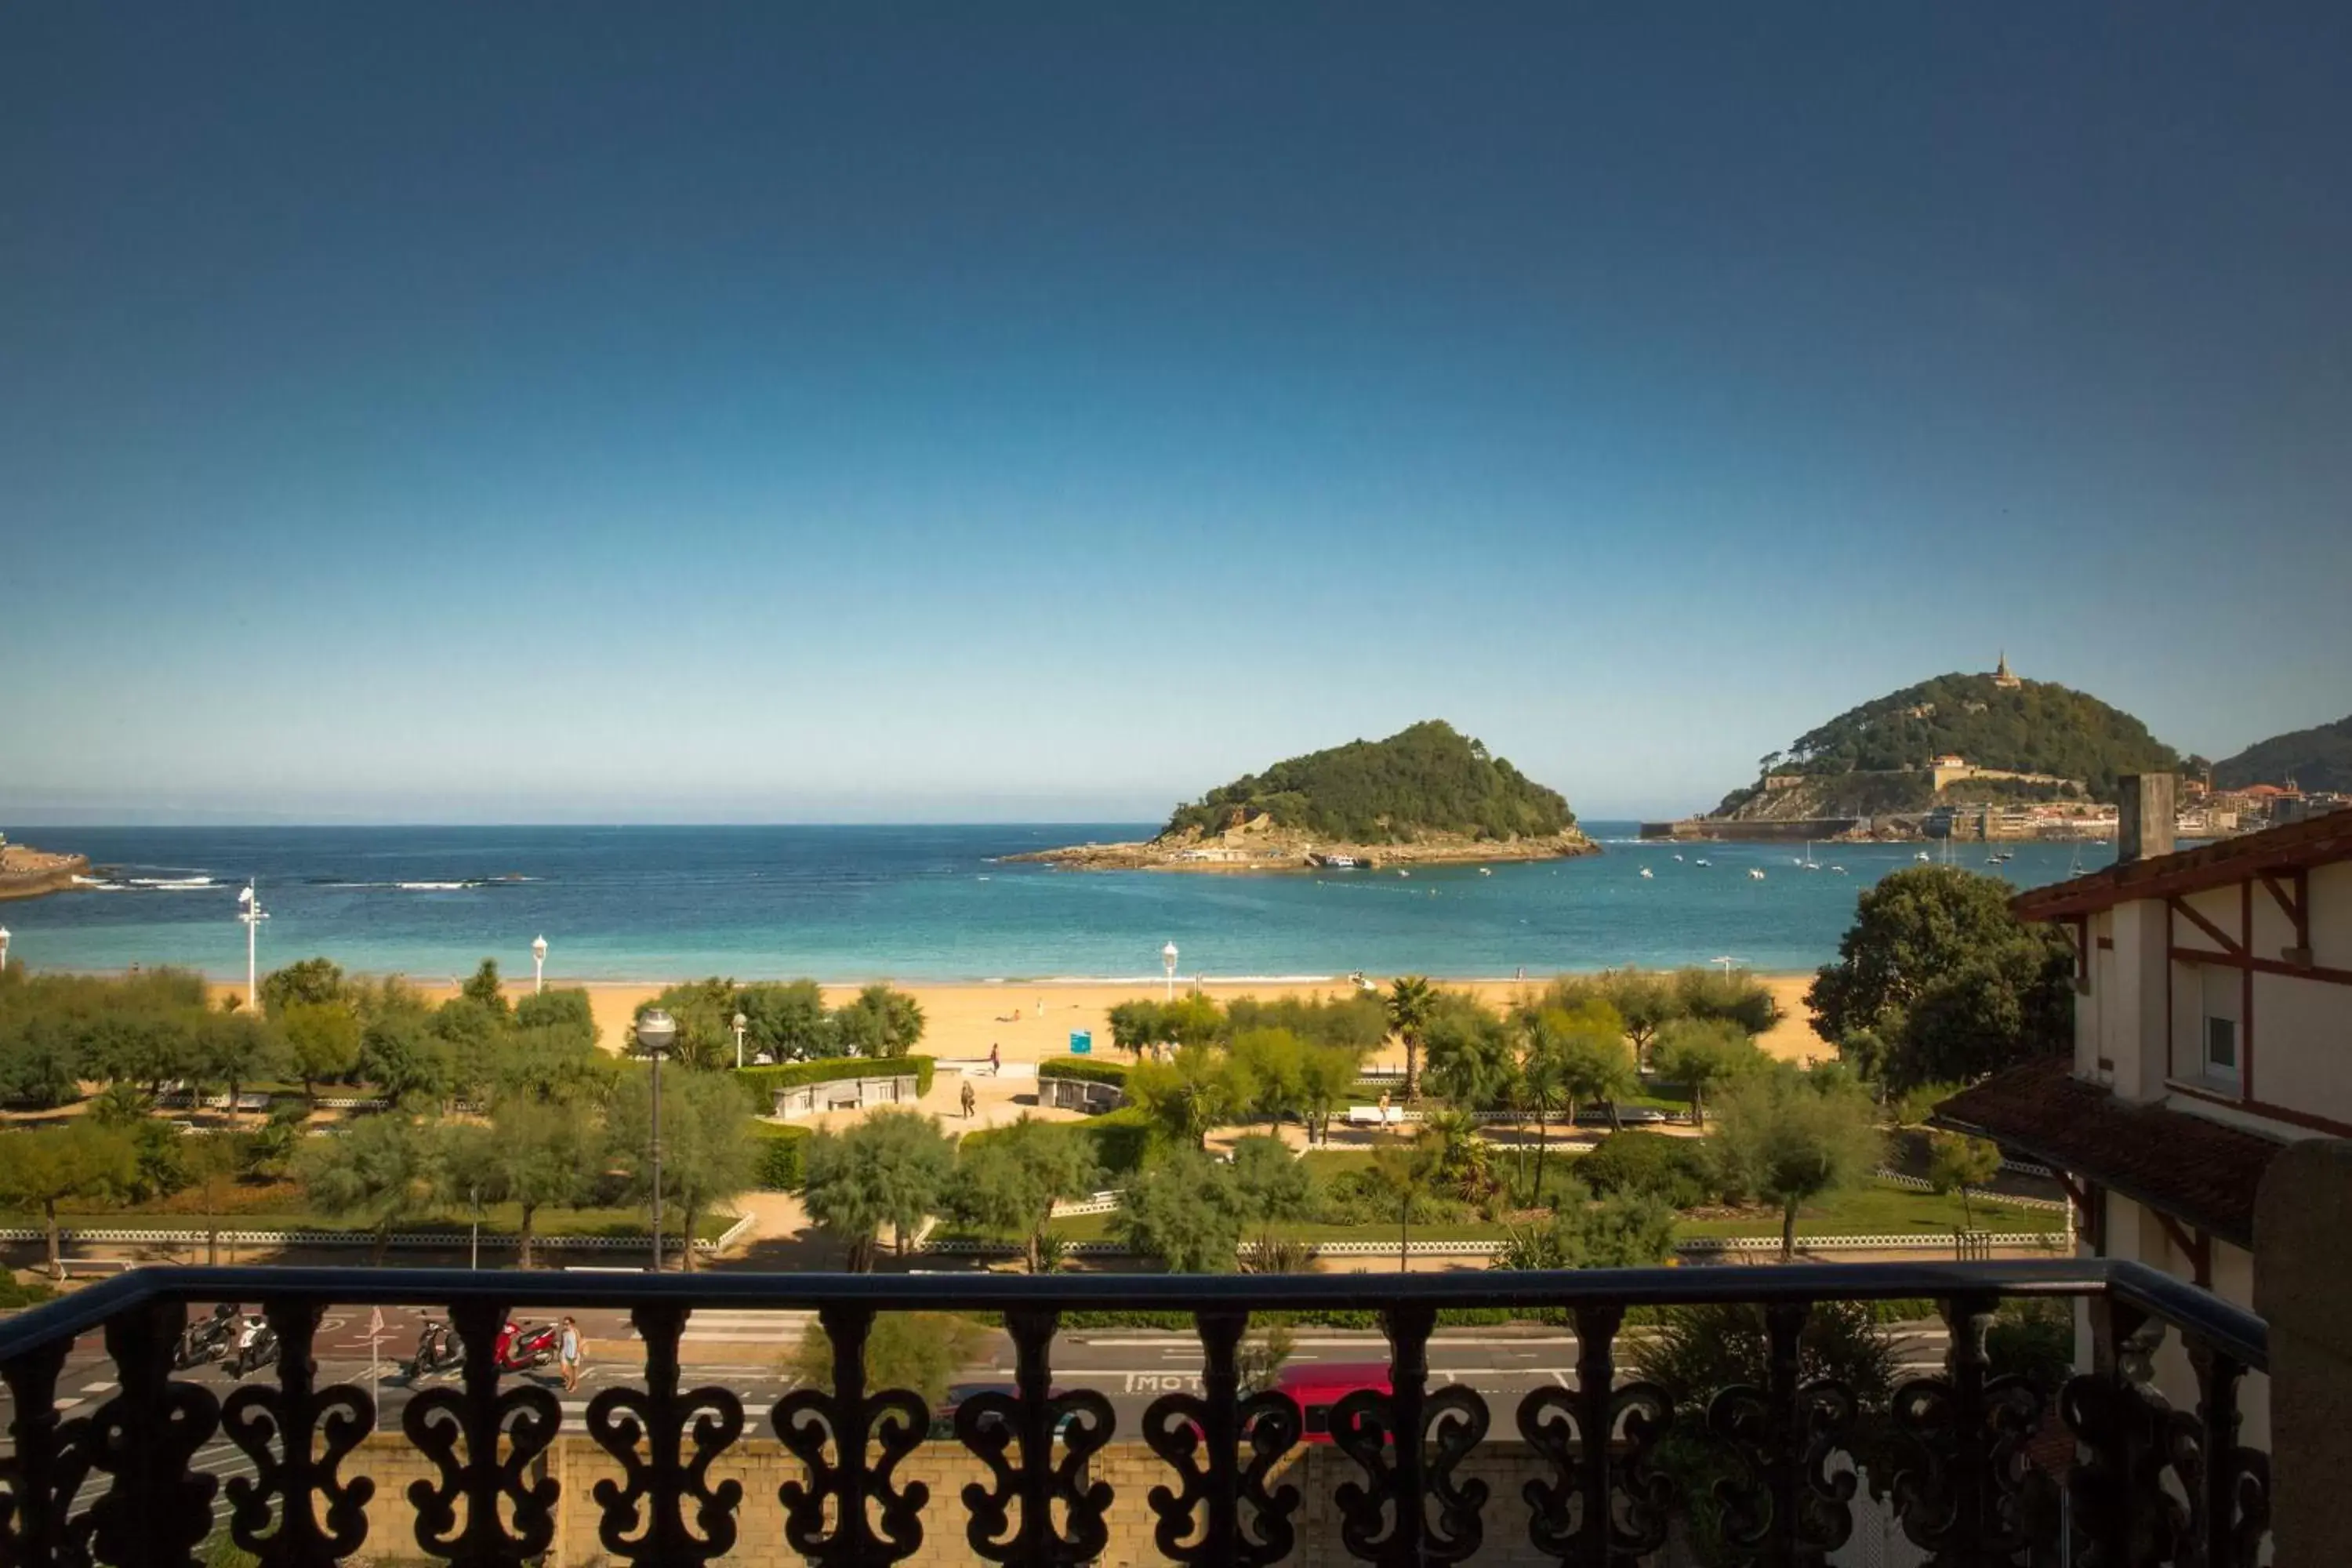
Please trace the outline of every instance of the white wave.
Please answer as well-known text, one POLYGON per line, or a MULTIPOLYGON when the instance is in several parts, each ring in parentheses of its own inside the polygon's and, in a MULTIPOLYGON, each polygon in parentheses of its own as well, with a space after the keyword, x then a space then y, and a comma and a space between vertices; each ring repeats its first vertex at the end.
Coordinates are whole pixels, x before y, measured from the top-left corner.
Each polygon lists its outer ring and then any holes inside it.
POLYGON ((127 885, 135 888, 160 890, 178 890, 208 888, 217 885, 215 879, 208 876, 180 878, 132 878, 127 879, 127 885))
POLYGON ((459 890, 478 887, 479 883, 472 881, 402 881, 391 885, 401 890, 421 891, 433 890, 459 890))

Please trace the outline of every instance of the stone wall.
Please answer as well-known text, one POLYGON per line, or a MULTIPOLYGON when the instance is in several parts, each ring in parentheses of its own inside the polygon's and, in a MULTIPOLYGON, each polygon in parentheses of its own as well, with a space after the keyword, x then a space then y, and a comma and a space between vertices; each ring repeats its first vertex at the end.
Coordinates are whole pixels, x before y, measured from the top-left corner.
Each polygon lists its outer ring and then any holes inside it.
MULTIPOLYGON (((803 1468, 772 1437, 745 1437, 711 1468, 714 1483, 733 1479, 743 1488, 737 1542, 725 1561, 750 1568, 796 1568, 803 1560, 784 1546, 779 1486, 803 1474, 803 1468)), ((600 1479, 620 1480, 619 1466, 584 1436, 566 1435, 553 1445, 541 1466, 561 1486, 555 1537, 543 1568, 596 1568, 621 1562, 603 1550, 593 1489, 600 1479)), ((1141 1442, 1115 1442, 1094 1458, 1092 1475, 1115 1489, 1101 1568, 1129 1568, 1162 1563, 1148 1499, 1152 1487, 1172 1484, 1172 1470, 1141 1442)), ((422 1562, 408 1491, 412 1482, 434 1479, 434 1468, 401 1437, 388 1433, 373 1439, 345 1464, 345 1475, 368 1474, 375 1482, 369 1541, 356 1560, 383 1563, 422 1562)), ((1528 1544, 1528 1510, 1521 1493, 1527 1481, 1546 1473, 1544 1463, 1521 1443, 1488 1443, 1477 1448, 1461 1474, 1487 1487, 1485 1543, 1475 1561, 1514 1568, 1551 1563, 1528 1544)), ((964 1486, 987 1480, 985 1466, 956 1444, 931 1441, 917 1450, 900 1474, 929 1488, 921 1548, 906 1562, 920 1568, 977 1561, 965 1536, 964 1486)), ((1298 1542, 1290 1560, 1301 1563, 1344 1561, 1335 1490, 1344 1481, 1361 1479, 1355 1464, 1330 1445, 1295 1449, 1277 1483, 1297 1486, 1302 1499, 1294 1518, 1298 1542)))

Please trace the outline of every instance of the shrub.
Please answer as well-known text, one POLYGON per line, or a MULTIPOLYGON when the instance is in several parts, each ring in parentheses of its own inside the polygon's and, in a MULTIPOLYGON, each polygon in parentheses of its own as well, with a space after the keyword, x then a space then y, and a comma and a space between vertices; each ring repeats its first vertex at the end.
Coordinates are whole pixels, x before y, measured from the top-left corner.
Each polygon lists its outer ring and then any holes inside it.
POLYGON ((784 1064, 745 1068, 733 1074, 757 1113, 769 1113, 777 1090, 812 1084, 860 1078, 902 1076, 910 1073, 916 1078, 919 1097, 929 1093, 935 1073, 935 1058, 922 1055, 891 1058, 835 1058, 784 1064))
POLYGON ((1675 1208, 1686 1208, 1706 1202, 1710 1191, 1710 1171, 1703 1145, 1699 1141, 1640 1131, 1624 1131, 1606 1135, 1571 1167, 1577 1177, 1596 1194, 1622 1194, 1655 1196, 1675 1208))
POLYGON ((1056 1079, 1102 1083, 1124 1088, 1128 1078, 1128 1067, 1118 1063, 1095 1060, 1089 1058, 1067 1057, 1047 1060, 1039 1065, 1036 1075, 1041 1079, 1056 1079))
POLYGON ((1077 1124, 1077 1131, 1092 1143, 1095 1159, 1109 1177, 1126 1176, 1141 1167, 1153 1126, 1140 1108, 1128 1106, 1102 1114, 1077 1124))
POLYGON ((759 1124, 754 1141, 755 1181, 760 1189, 771 1191, 796 1191, 803 1185, 806 1147, 813 1131, 805 1127, 759 1124))

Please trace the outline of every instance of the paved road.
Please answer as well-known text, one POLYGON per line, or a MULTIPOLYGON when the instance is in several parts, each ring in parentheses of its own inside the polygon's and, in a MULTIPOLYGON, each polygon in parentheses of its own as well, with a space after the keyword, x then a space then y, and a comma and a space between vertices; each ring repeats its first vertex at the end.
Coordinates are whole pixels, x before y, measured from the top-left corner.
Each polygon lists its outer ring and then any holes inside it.
MULTIPOLYGON (((1157 1331, 1072 1331, 1057 1340, 1054 1376, 1057 1386, 1094 1388, 1110 1398, 1120 1436, 1136 1434, 1147 1405, 1160 1394, 1200 1391, 1201 1353, 1192 1335, 1157 1331)), ((727 1388, 743 1400, 749 1431, 765 1434, 767 1411, 793 1385, 782 1363, 801 1339, 809 1313, 711 1310, 691 1319, 681 1349, 689 1384, 727 1388)), ((1495 1438, 1511 1436, 1515 1405, 1533 1388, 1572 1384, 1577 1353, 1576 1339, 1565 1331, 1441 1331, 1429 1344, 1433 1383, 1470 1386, 1487 1396, 1495 1438)), ((580 1313, 593 1359, 578 1393, 563 1396, 552 1369, 520 1376, 560 1393, 565 1432, 583 1433, 588 1399, 602 1388, 635 1384, 641 1373, 642 1348, 620 1312, 580 1313)), ((362 1310, 327 1317, 319 1338, 320 1383, 369 1385, 369 1312, 362 1310)), ((411 1351, 422 1313, 387 1309, 376 1386, 380 1426, 397 1431, 402 1412, 415 1394, 397 1368, 411 1351)), ((58 1379, 59 1408, 68 1413, 103 1402, 117 1387, 98 1334, 79 1340, 58 1379)), ((1299 1329, 1289 1365, 1385 1362, 1387 1345, 1377 1332, 1307 1329, 1299 1329)), ((1948 1340, 1940 1325, 1916 1324, 1894 1331, 1902 1373, 1916 1375, 1940 1369, 1948 1340)), ((992 1336, 982 1358, 959 1374, 966 1382, 1005 1382, 1013 1374, 1012 1343, 1002 1334, 992 1336)), ((198 1468, 225 1479, 254 1474, 253 1461, 221 1438, 199 1453, 198 1468)), ((236 1383, 215 1364, 185 1375, 226 1396, 236 1383)))

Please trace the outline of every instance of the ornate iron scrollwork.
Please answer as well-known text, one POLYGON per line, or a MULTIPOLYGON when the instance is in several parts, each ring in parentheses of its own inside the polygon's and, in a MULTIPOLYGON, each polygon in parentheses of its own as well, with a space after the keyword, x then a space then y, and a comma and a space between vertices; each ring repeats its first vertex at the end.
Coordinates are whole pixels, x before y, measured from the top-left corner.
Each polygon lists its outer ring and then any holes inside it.
POLYGON ((2236 1392, 2246 1369, 2239 1363, 2192 1339, 2187 1348, 2200 1384, 2200 1399, 2196 1415, 2178 1411, 2169 1417, 2168 1447, 2174 1468, 2190 1500, 2190 1534, 2182 1560, 2200 1568, 2253 1568, 2270 1520, 2269 1458, 2236 1442, 2241 1422, 2236 1392))
POLYGON ((1531 1479, 1522 1490, 1531 1510, 1530 1540, 1538 1551, 1585 1568, 1626 1568, 1664 1546, 1675 1488, 1654 1464, 1656 1447, 1673 1423, 1671 1395, 1654 1383, 1614 1387, 1613 1337, 1623 1317, 1620 1307, 1598 1306, 1578 1309, 1579 1382, 1577 1389, 1544 1388, 1532 1392, 1519 1405, 1516 1423, 1523 1438, 1552 1465, 1557 1480, 1531 1479))
POLYGON ((1247 1324, 1247 1313, 1202 1311, 1195 1318, 1204 1353, 1202 1395, 1172 1393, 1152 1402, 1143 1415, 1144 1440, 1181 1479, 1181 1491, 1157 1485, 1147 1499, 1158 1520, 1154 1536, 1160 1553, 1174 1562, 1255 1568, 1287 1558, 1295 1538, 1289 1517, 1300 1501, 1296 1487, 1265 1488, 1272 1470, 1300 1438, 1297 1407, 1287 1396, 1271 1390, 1241 1400, 1236 1350, 1247 1324), (1245 1526, 1241 1506, 1246 1502, 1251 1512, 1245 1526), (1241 1462, 1245 1445, 1250 1461, 1241 1462))
POLYGON ((2064 1423, 2089 1453, 2069 1474, 2067 1488, 2083 1568, 2137 1568, 2141 1563, 2174 1561, 2189 1537, 2189 1513, 2164 1484, 2171 1460, 2169 1405, 2146 1385, 2151 1358, 2161 1339, 2163 1326, 2126 1305, 2095 1298, 2090 1307, 2097 1370, 2069 1380, 2061 1392, 2059 1408, 2064 1423))
POLYGON ((1801 1301, 1766 1307, 1769 1388, 1736 1384, 1719 1391, 1707 1410, 1707 1427, 1726 1445, 1741 1473, 1739 1479, 1718 1480, 1713 1491, 1720 1507, 1725 1544, 1743 1562, 1781 1564, 1816 1563, 1845 1542, 1852 1530, 1851 1500, 1857 1488, 1853 1472, 1831 1472, 1829 1463, 1848 1444, 1858 1403, 1850 1388, 1832 1378, 1802 1383, 1800 1339, 1810 1309, 1801 1301))
POLYGON ((1947 1376, 1906 1382, 1894 1395, 1893 1418, 1916 1461, 1895 1475, 1891 1490, 1907 1537, 1935 1554, 1936 1564, 2010 1562, 2029 1544, 2024 1448, 2041 1423, 2044 1402, 2030 1384, 2019 1377, 1989 1378, 1986 1338, 1998 1301, 1986 1296, 1948 1300, 1942 1309, 1950 1333, 1947 1376))
POLYGON ((1090 1389, 1056 1394, 1051 1391, 1049 1349, 1060 1315, 1055 1309, 1018 1308, 1007 1310, 1004 1321, 1016 1349, 1015 1395, 986 1392, 966 1400, 955 1412, 955 1436, 990 1469, 991 1483, 966 1485, 961 1496, 971 1516, 965 1533, 973 1553, 986 1561, 1037 1568, 1075 1568, 1101 1555, 1108 1538, 1104 1515, 1114 1496, 1107 1482, 1084 1482, 1087 1460, 1109 1440, 1116 1419, 1107 1399, 1090 1389), (1058 1500, 1065 1508, 1065 1528, 1055 1529, 1052 1506, 1058 1500), (1017 1468, 1008 1458, 1016 1443, 1020 1450, 1017 1468), (1064 1451, 1058 1462, 1053 1455, 1057 1442, 1064 1451))
POLYGON ((1489 1421, 1486 1403, 1473 1390, 1457 1385, 1427 1394, 1426 1342, 1435 1321, 1433 1308, 1399 1305, 1382 1310, 1383 1328, 1391 1348, 1390 1394, 1360 1389, 1333 1404, 1330 1419, 1333 1440, 1363 1470, 1366 1483, 1346 1482, 1334 1494, 1342 1515, 1341 1538, 1348 1551, 1361 1561, 1400 1567, 1465 1561, 1478 1552, 1483 1538, 1480 1513, 1489 1491, 1481 1479, 1457 1480, 1453 1471, 1484 1436, 1489 1421), (1436 1519, 1429 1517, 1428 1499, 1437 1501, 1436 1519))
POLYGON ((884 1568, 917 1552, 924 1537, 920 1513, 930 1493, 921 1481, 900 1486, 892 1479, 896 1467, 924 1439, 929 1413, 918 1394, 904 1389, 869 1395, 866 1390, 864 1352, 873 1316, 870 1308, 826 1307, 819 1314, 833 1348, 833 1392, 802 1388, 775 1405, 770 1421, 779 1438, 807 1468, 808 1482, 786 1481, 777 1492, 785 1512, 784 1535, 791 1548, 823 1568, 884 1568), (826 1530, 826 1500, 835 1502, 835 1523, 826 1530), (880 1520, 878 1532, 869 1514, 869 1502, 880 1520), (868 1447, 878 1451, 878 1459, 868 1463, 868 1447), (829 1439, 836 1458, 824 1458, 829 1439))
POLYGON ((413 1398, 403 1413, 403 1429, 412 1443, 440 1472, 439 1482, 419 1479, 409 1487, 417 1544, 426 1555, 449 1562, 456 1568, 513 1568, 545 1552, 552 1540, 559 1483, 544 1474, 528 1478, 560 1428, 561 1406, 551 1392, 533 1385, 499 1392, 496 1348, 506 1308, 495 1301, 469 1300, 453 1305, 450 1316, 463 1344, 462 1386, 433 1389, 413 1398), (512 1505, 511 1534, 499 1520, 501 1500, 512 1505), (463 1500, 466 1518, 459 1526, 457 1504, 463 1500))
POLYGON ((587 1433, 622 1468, 624 1480, 599 1479, 591 1493, 602 1511, 598 1534, 605 1551, 616 1558, 657 1568, 701 1564, 727 1555, 734 1547, 742 1486, 732 1479, 712 1487, 709 1468, 741 1434, 744 1412, 736 1395, 722 1388, 706 1386, 681 1394, 678 1343, 689 1310, 667 1302, 639 1304, 631 1318, 646 1347, 646 1387, 604 1389, 590 1401, 584 1420, 587 1433), (696 1504, 695 1529, 688 1529, 684 1507, 690 1498, 696 1504), (690 1423, 693 1456, 685 1458, 690 1423))
POLYGON ((264 1310, 280 1346, 278 1385, 248 1384, 231 1394, 222 1412, 225 1434, 256 1464, 256 1476, 228 1481, 231 1539, 269 1568, 328 1568, 358 1552, 369 1533, 365 1507, 374 1494, 374 1481, 363 1476, 342 1479, 338 1468, 375 1426, 375 1405, 365 1393, 348 1385, 316 1391, 313 1344, 325 1303, 311 1299, 268 1300, 264 1310), (320 1524, 313 1496, 324 1501, 324 1529, 320 1524))
POLYGON ((91 1415, 75 1445, 94 1470, 112 1477, 112 1484, 73 1529, 86 1531, 89 1555, 121 1568, 184 1568, 213 1527, 212 1506, 218 1484, 214 1477, 191 1473, 191 1459, 217 1429, 219 1406, 213 1394, 197 1384, 172 1381, 172 1354, 186 1319, 184 1303, 150 1300, 126 1310, 105 1324, 105 1342, 120 1376, 120 1392, 91 1415))
POLYGON ((0 1459, 0 1568, 71 1563, 84 1559, 66 1520, 73 1498, 89 1467, 80 1448, 89 1428, 88 1421, 63 1422, 55 1405, 56 1380, 73 1341, 60 1337, 0 1366, 13 1404, 10 1452, 0 1459))

